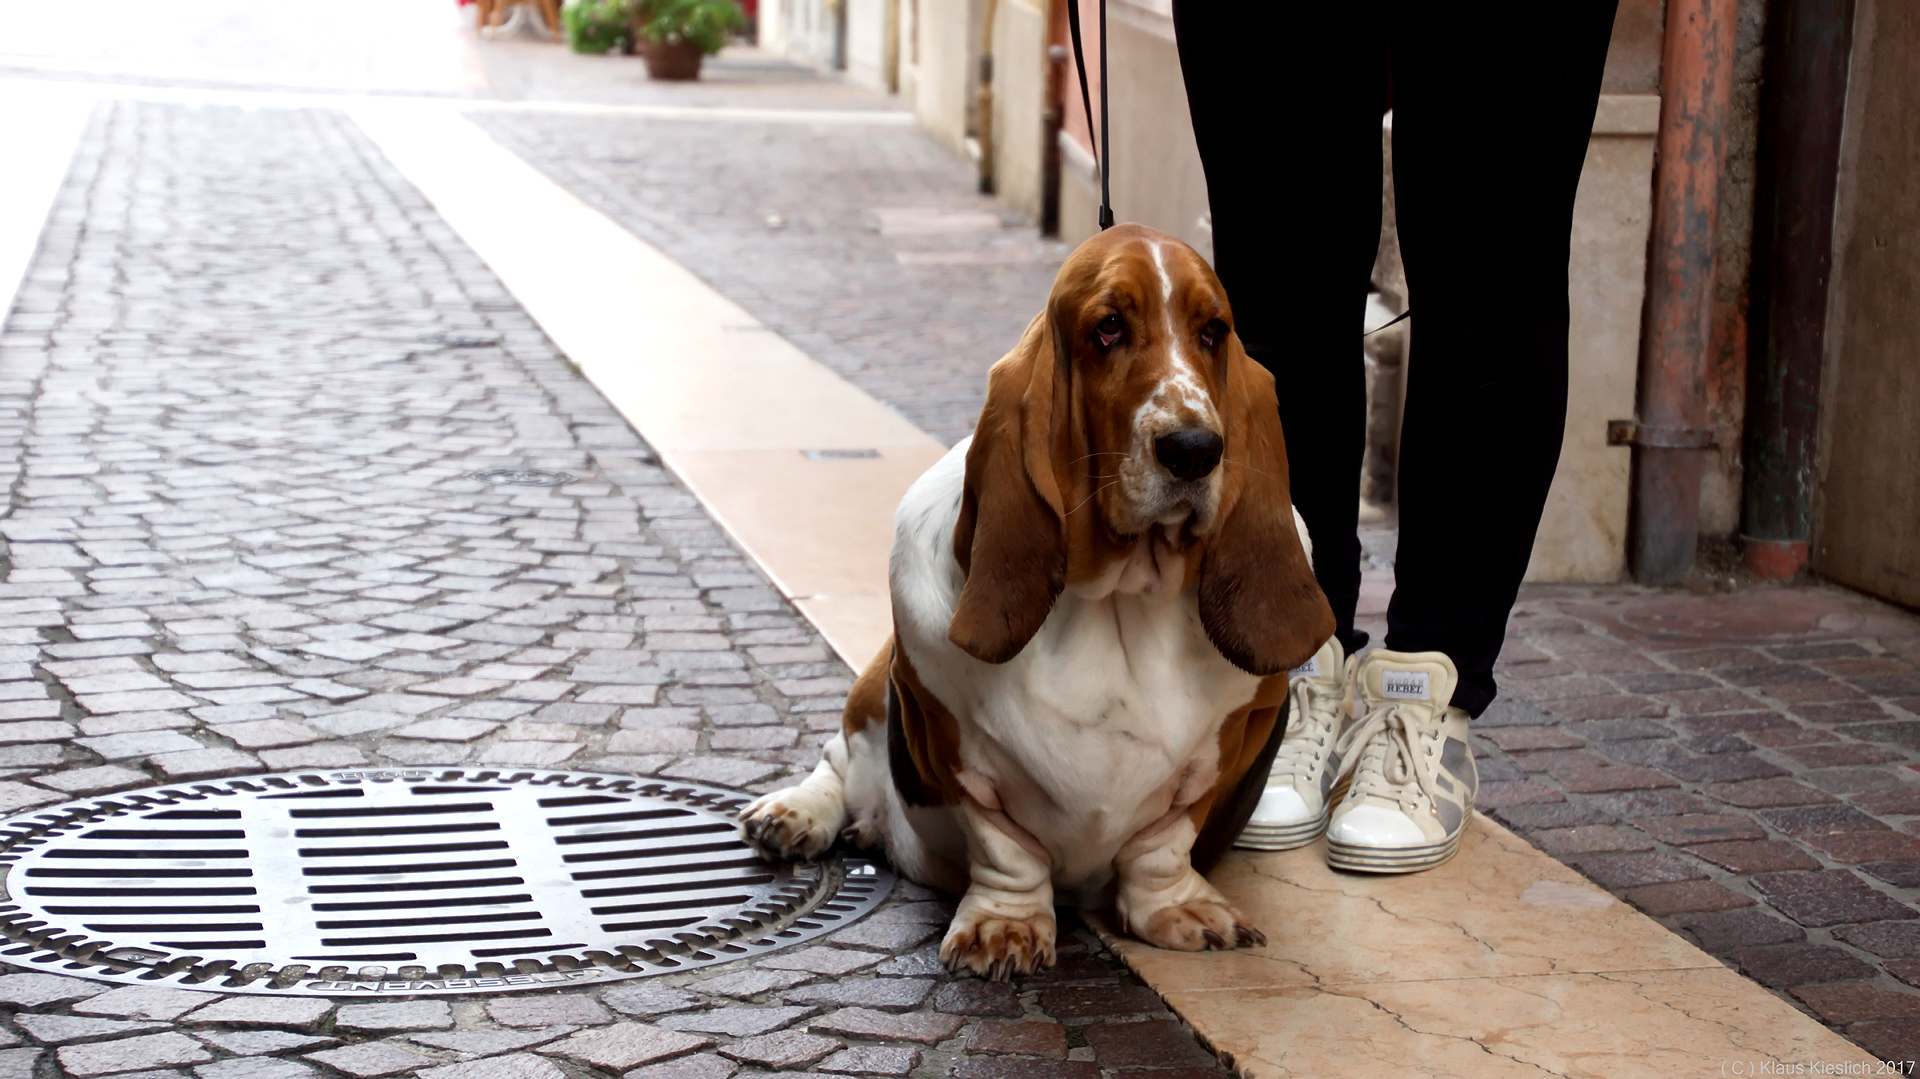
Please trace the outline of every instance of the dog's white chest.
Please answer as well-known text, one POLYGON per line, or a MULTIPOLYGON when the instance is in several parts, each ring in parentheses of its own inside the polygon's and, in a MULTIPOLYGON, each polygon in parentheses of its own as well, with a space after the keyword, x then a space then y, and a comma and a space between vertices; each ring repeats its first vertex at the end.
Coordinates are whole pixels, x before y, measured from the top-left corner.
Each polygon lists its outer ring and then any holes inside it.
POLYGON ((924 684, 952 711, 962 731, 961 750, 966 767, 991 783, 1012 816, 1054 852, 1057 883, 1100 881, 1118 845, 1165 811, 1187 771, 1214 764, 1220 727, 1229 714, 1253 698, 1260 680, 1231 665, 1206 637, 1194 593, 1081 595, 1071 588, 1061 595, 1038 633, 1013 660, 995 665, 974 660, 945 639, 962 579, 950 551, 962 473, 964 442, 916 484, 902 506, 892 565, 896 629, 924 684))
POLYGON ((1203 633, 1192 593, 1159 600, 1123 595, 1088 601, 1065 594, 1029 647, 1008 664, 975 674, 984 684, 967 720, 988 741, 981 751, 1002 758, 981 764, 1022 774, 1050 801, 1065 808, 1063 826, 1127 834, 1160 814, 1186 768, 1211 761, 1224 717, 1253 697, 1259 681, 1225 661, 1203 633))
MULTIPOLYGON (((1066 742, 1078 743, 1130 771, 1176 769, 1190 759, 1202 739, 1214 737, 1224 716, 1251 697, 1259 681, 1227 663, 1203 633, 1193 593, 1161 599, 1121 594, 1091 601, 1064 594, 1038 634, 1023 652, 1005 665, 979 673, 987 685, 973 719, 1002 744, 1031 743, 1034 754, 1062 771, 1082 762, 1052 762, 1066 742)), ((1082 765, 1100 783, 1101 766, 1089 760, 1082 765)))

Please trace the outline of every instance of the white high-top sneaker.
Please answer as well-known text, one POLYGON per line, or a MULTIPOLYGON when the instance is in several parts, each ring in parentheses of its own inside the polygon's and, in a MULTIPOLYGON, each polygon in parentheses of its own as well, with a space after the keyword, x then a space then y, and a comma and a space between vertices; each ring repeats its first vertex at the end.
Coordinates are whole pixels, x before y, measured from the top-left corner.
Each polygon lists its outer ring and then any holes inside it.
POLYGON ((1289 724, 1270 770, 1264 793, 1235 845, 1241 848, 1272 851, 1292 849, 1314 841, 1326 828, 1330 802, 1329 793, 1340 769, 1340 759, 1333 750, 1341 725, 1348 719, 1352 664, 1336 638, 1330 638, 1307 663, 1291 672, 1289 724))
POLYGON ((1449 705, 1458 677, 1454 663, 1441 652, 1399 653, 1378 649, 1360 659, 1355 687, 1365 710, 1363 718, 1342 734, 1335 748, 1351 775, 1348 790, 1332 813, 1327 830, 1327 860, 1335 868, 1381 873, 1407 873, 1433 868, 1453 856, 1473 810, 1478 775, 1468 743, 1468 717, 1464 711, 1449 705))

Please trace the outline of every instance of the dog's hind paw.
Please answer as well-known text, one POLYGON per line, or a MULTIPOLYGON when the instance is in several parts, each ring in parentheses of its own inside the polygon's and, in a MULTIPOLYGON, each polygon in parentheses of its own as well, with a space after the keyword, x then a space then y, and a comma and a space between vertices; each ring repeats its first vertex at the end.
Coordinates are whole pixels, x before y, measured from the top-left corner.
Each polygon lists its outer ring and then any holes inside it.
POLYGON ((1197 951, 1266 945, 1267 939, 1261 931, 1252 925, 1245 915, 1222 899, 1201 897, 1155 910, 1144 919, 1144 923, 1131 926, 1134 932, 1149 943, 1168 950, 1197 951))
POLYGON ((885 835, 876 816, 858 816, 842 830, 841 837, 859 850, 873 850, 884 845, 885 835))
POLYGON ((767 858, 783 861, 811 860, 819 857, 832 845, 844 822, 844 806, 839 798, 802 786, 795 786, 762 796, 740 812, 740 829, 742 838, 767 858))

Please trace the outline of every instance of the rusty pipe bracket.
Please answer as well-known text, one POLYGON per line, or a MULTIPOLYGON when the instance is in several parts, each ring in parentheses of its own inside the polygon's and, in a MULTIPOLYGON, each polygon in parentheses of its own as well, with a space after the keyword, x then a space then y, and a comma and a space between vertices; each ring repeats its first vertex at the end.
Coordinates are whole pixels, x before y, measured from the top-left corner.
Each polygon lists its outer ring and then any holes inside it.
POLYGON ((1636 420, 1610 420, 1607 425, 1607 445, 1612 446, 1637 446, 1666 449, 1708 449, 1718 445, 1717 433, 1711 428, 1666 427, 1646 425, 1636 420))

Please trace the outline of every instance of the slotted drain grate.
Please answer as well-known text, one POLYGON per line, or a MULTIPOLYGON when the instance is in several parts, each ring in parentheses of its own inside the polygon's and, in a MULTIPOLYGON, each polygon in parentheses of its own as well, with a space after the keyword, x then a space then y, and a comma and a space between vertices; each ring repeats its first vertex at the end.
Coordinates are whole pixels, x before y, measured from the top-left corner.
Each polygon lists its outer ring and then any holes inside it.
POLYGON ((495 485, 541 486, 558 486, 573 482, 576 478, 573 474, 556 470, 497 468, 467 473, 468 478, 495 485))
POLYGON ((868 913, 891 890, 892 876, 878 864, 854 858, 788 867, 768 865, 737 838, 732 814, 748 796, 692 784, 584 773, 524 770, 420 769, 286 774, 171 785, 40 809, 0 822, 1 962, 93 978, 241 993, 376 995, 491 992, 647 976, 743 958, 821 935, 868 913))

